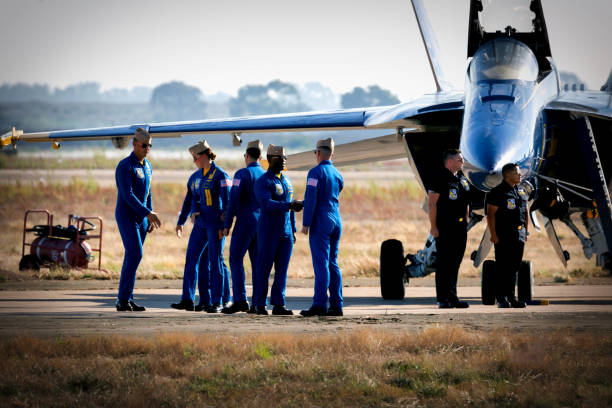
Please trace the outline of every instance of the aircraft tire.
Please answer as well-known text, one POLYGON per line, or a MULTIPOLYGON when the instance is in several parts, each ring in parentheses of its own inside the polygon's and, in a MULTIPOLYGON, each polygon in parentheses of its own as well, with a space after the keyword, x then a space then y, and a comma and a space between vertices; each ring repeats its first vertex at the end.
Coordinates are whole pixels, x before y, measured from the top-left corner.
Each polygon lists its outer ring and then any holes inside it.
POLYGON ((497 285, 495 271, 495 260, 485 260, 482 267, 481 284, 481 297, 483 305, 494 305, 496 300, 495 296, 495 292, 497 285))
POLYGON ((386 300, 403 300, 405 295, 404 277, 405 271, 404 272, 405 261, 403 247, 401 241, 393 239, 384 241, 381 245, 380 262, 380 284, 382 297, 386 300))
POLYGON ((21 271, 26 270, 30 270, 39 271, 40 269, 40 265, 35 255, 30 254, 28 255, 23 256, 19 263, 19 270, 21 271))
POLYGON ((533 270, 531 261, 523 261, 519 269, 517 283, 518 299, 525 302, 531 302, 533 299, 533 293, 534 283, 533 270))

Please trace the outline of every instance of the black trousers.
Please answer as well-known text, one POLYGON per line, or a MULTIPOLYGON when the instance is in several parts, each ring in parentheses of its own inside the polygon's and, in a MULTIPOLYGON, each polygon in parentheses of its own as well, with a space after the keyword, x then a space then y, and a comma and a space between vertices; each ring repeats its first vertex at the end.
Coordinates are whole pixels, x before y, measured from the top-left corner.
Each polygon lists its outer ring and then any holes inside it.
POLYGON ((510 299, 515 298, 515 290, 517 277, 522 261, 525 243, 519 240, 513 240, 509 242, 500 242, 495 245, 495 254, 496 266, 497 284, 496 296, 498 301, 504 298, 510 299))
POLYGON ((437 266, 435 274, 436 292, 436 300, 439 302, 453 302, 458 300, 457 293, 457 284, 459 267, 462 261, 466 246, 467 236, 467 232, 464 224, 459 224, 458 228, 448 229, 439 229, 439 235, 436 239, 437 261, 437 266))

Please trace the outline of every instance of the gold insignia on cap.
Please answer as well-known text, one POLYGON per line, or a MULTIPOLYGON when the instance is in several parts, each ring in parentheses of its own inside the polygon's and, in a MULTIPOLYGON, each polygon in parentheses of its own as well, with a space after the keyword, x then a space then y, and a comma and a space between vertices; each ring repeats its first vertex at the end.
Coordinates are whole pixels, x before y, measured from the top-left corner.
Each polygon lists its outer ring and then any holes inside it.
POLYGON ((274 156, 285 156, 285 150, 283 146, 276 146, 272 144, 270 144, 267 149, 267 155, 274 156))
POLYGON ((324 148, 328 149, 333 152, 335 144, 333 138, 329 137, 331 138, 324 139, 317 141, 317 146, 316 144, 317 149, 324 148))
POLYGON ((206 140, 203 140, 188 148, 189 151, 192 155, 204 153, 207 150, 211 149, 206 140))

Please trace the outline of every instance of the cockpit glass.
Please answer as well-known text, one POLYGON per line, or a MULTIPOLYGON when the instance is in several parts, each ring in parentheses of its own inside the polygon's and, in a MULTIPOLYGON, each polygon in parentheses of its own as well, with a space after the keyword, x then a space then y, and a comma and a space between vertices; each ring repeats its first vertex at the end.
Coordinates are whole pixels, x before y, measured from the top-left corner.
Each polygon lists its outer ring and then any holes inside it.
POLYGON ((477 83, 482 80, 513 80, 536 81, 538 73, 538 64, 535 55, 527 46, 520 42, 510 38, 497 38, 483 45, 475 54, 470 66, 470 77, 472 81, 477 83))

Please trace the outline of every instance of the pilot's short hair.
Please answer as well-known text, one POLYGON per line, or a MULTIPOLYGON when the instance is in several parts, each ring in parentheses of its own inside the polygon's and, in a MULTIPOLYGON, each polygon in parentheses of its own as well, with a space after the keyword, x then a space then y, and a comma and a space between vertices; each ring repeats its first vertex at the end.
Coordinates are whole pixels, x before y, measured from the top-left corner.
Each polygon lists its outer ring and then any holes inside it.
POLYGON ((516 163, 506 163, 502 168, 502 175, 504 176, 509 173, 513 171, 516 167, 518 167, 520 166, 516 163))
POLYGON ((246 151, 246 153, 250 158, 255 159, 259 159, 261 155, 261 150, 257 148, 247 148, 246 151))
POLYGON ((456 156, 459 154, 461 154, 461 150, 456 148, 449 148, 444 151, 442 157, 443 155, 443 163, 447 163, 445 162, 452 157, 456 156))

